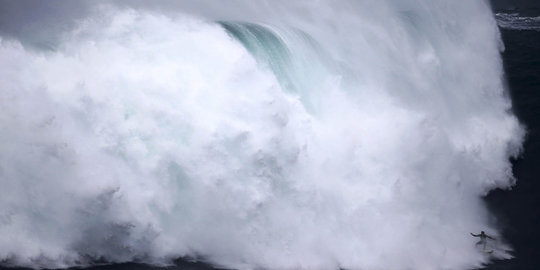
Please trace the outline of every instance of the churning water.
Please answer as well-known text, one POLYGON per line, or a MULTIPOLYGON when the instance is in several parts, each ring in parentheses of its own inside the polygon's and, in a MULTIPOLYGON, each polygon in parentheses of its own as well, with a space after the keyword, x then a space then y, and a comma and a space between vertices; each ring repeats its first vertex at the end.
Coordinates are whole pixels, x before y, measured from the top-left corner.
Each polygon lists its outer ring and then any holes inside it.
MULTIPOLYGON (((149 3, 102 3, 64 28, 44 25, 42 31, 55 31, 46 47, 30 41, 35 34, 2 35, 0 48, 0 260, 15 266, 60 267, 91 264, 95 260, 114 262, 137 261, 163 265, 178 257, 198 257, 217 265, 245 269, 459 269, 479 266, 489 259, 468 233, 483 230, 496 237, 499 233, 481 199, 489 190, 514 185, 509 158, 519 153, 524 132, 511 111, 511 103, 505 92, 500 53, 502 47, 497 26, 487 2, 480 1, 407 0, 399 1, 196 1, 149 3)), ((491 257, 508 258, 507 247, 501 240, 491 257)))

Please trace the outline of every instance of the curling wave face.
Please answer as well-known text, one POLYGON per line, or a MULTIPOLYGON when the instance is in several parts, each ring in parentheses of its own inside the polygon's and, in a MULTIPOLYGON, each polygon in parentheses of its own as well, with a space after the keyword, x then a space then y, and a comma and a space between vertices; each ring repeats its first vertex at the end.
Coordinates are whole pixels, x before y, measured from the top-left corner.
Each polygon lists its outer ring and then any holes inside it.
MULTIPOLYGON (((238 1, 238 10, 209 10, 209 1, 185 2, 167 7, 136 5, 131 9, 103 4, 71 30, 62 32, 53 49, 39 50, 10 37, 0 39, 0 111, 0 260, 11 265, 38 267, 61 267, 90 264, 97 259, 111 262, 140 261, 161 265, 181 256, 201 257, 217 265, 246 269, 462 269, 481 265, 487 260, 468 233, 485 229, 490 235, 498 234, 480 198, 490 189, 514 185, 509 157, 519 153, 523 133, 504 94, 497 27, 488 6, 481 1, 405 1, 310 1, 259 3, 238 1)), ((500 252, 494 255, 504 259, 510 255, 500 252)))

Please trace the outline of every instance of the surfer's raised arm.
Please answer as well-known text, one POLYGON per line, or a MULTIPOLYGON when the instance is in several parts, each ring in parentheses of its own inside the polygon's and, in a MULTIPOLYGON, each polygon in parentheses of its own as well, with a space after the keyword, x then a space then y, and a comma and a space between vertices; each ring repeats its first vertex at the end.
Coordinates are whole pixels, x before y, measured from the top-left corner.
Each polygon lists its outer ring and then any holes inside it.
POLYGON ((479 237, 481 235, 476 235, 472 233, 469 233, 474 237, 479 237))

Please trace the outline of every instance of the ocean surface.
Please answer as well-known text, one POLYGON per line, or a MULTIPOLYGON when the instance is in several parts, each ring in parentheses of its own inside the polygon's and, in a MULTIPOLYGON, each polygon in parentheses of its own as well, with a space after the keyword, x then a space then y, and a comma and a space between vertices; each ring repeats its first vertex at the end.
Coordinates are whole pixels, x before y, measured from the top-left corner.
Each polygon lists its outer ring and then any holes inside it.
POLYGON ((527 129, 527 138, 524 145, 524 151, 520 158, 513 161, 513 172, 517 179, 517 185, 510 190, 506 191, 499 190, 491 192, 486 199, 492 211, 496 213, 498 223, 504 228, 503 235, 511 244, 514 249, 514 259, 496 262, 486 269, 540 269, 540 229, 540 182, 538 177, 540 173, 540 34, 540 9, 525 9, 523 10, 496 10, 496 17, 499 23, 505 47, 503 54, 504 67, 515 113, 527 129))

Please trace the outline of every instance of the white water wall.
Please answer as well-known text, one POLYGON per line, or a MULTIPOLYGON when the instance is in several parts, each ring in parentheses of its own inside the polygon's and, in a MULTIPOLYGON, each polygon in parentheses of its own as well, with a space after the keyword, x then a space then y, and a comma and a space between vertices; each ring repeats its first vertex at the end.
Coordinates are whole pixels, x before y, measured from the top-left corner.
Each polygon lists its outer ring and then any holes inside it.
MULTIPOLYGON (((0 259, 9 264, 34 267, 62 267, 88 264, 97 259, 115 262, 136 260, 160 265, 180 256, 200 257, 220 266, 248 269, 465 269, 481 265, 489 258, 474 245, 477 240, 468 234, 482 230, 497 237, 497 229, 480 198, 491 189, 513 185, 509 157, 518 153, 523 134, 504 92, 498 33, 490 8, 482 1, 398 1, 206 1, 109 3, 81 8, 86 11, 72 15, 68 9, 38 25, 20 21, 21 31, 1 31, 0 55, 0 259), (244 41, 223 26, 228 22, 240 27, 249 23, 266 29, 259 35, 248 35, 244 41)), ((508 257, 504 243, 500 242, 494 256, 508 257)))

